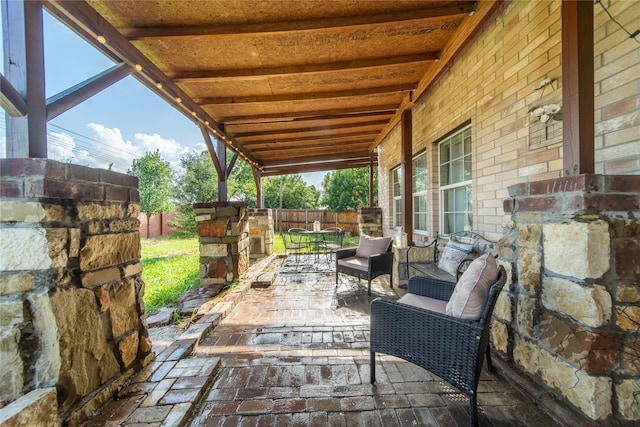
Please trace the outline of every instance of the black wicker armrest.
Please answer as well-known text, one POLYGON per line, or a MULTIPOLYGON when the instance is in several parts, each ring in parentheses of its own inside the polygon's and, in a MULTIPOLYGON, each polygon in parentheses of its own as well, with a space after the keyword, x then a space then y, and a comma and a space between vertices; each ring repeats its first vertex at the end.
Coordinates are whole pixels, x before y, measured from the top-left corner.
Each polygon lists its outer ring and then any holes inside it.
POLYGON ((429 367, 434 373, 448 377, 446 372, 453 369, 447 365, 464 365, 454 370, 461 369, 466 371, 467 375, 472 376, 476 369, 473 363, 477 357, 468 358, 468 354, 477 355, 480 338, 483 332, 483 325, 477 322, 458 319, 442 314, 396 302, 376 298, 371 305, 371 351, 395 355, 403 354, 403 358, 424 367, 429 367), (470 363, 459 363, 463 360, 469 360, 470 363))
POLYGON ((455 283, 435 279, 429 277, 414 276, 409 279, 408 288, 408 292, 411 293, 436 299, 445 301, 449 300, 453 292, 455 285, 455 283))
POLYGON ((392 266, 393 260, 393 252, 385 252, 379 254, 371 255, 369 258, 369 264, 372 271, 385 270, 387 267, 392 266))
POLYGON ((336 253, 336 259, 348 258, 349 257, 355 256, 355 255, 357 248, 353 247, 354 248, 347 248, 339 250, 336 253))

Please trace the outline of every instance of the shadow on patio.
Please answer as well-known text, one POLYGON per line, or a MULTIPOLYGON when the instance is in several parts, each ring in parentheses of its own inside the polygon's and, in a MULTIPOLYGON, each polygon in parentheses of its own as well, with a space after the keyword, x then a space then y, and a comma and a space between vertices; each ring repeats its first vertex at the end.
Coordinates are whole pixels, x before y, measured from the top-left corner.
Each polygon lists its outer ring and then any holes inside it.
MULTIPOLYGON (((279 425, 406 425, 463 426, 469 424, 468 398, 427 371, 394 357, 378 355, 377 382, 373 387, 369 382, 369 304, 376 296, 395 300, 407 291, 389 288, 388 277, 377 278, 372 283, 372 297, 367 297, 366 282, 342 274, 336 288, 334 272, 282 273, 279 260, 271 258, 280 272, 268 288, 251 288, 249 283, 240 286, 242 295, 234 306, 209 334, 205 334, 188 358, 177 361, 155 343, 159 357, 145 375, 146 381, 133 384, 121 392, 121 399, 129 402, 128 406, 121 403, 92 420, 90 424, 143 422, 147 425, 178 425, 189 419, 192 426, 279 425), (177 410, 183 411, 183 418, 170 418, 177 410)), ((479 421, 482 426, 547 426, 555 424, 534 403, 524 398, 500 377, 484 370, 479 388, 479 421)))

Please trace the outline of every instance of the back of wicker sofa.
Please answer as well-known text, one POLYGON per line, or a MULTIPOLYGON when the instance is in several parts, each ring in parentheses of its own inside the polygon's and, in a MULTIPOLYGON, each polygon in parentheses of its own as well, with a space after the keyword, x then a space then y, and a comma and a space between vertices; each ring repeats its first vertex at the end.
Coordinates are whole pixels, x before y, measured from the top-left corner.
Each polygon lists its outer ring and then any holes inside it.
MULTIPOLYGON (((398 357, 428 370, 457 388, 469 396, 472 425, 477 425, 477 406, 476 393, 483 360, 486 352, 488 367, 492 370, 488 342, 491 316, 498 296, 506 281, 505 269, 500 266, 498 279, 491 287, 479 320, 475 321, 464 320, 400 303, 377 298, 371 302, 371 328, 370 361, 371 383, 375 383, 375 353, 378 352, 398 357)), ((409 282, 409 292, 445 301, 449 300, 455 284, 426 277, 412 277, 409 282)))

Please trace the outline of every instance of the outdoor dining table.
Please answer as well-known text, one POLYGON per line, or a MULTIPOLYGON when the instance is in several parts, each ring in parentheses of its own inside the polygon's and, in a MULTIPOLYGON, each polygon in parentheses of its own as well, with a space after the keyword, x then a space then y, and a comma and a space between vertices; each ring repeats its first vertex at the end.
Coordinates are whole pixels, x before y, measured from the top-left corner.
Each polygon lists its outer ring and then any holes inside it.
POLYGON ((319 259, 320 252, 321 250, 321 246, 324 241, 324 235, 332 234, 335 232, 332 230, 305 230, 303 231, 299 231, 299 234, 305 236, 310 249, 312 253, 316 255, 316 260, 319 259))

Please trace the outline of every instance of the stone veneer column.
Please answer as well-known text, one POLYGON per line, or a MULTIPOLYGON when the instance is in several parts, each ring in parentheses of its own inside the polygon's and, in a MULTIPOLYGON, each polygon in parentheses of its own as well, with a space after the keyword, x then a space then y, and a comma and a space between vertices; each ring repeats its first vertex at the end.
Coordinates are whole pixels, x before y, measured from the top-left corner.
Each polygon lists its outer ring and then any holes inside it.
POLYGON ((200 246, 200 286, 215 286, 221 289, 240 277, 246 270, 249 264, 249 229, 246 204, 241 202, 215 202, 211 203, 198 203, 193 205, 196 217, 200 246))
POLYGON ((24 425, 44 425, 43 417, 49 417, 51 422, 79 423, 114 395, 128 378, 153 358, 145 320, 143 303, 144 285, 141 279, 139 220, 139 197, 136 178, 123 174, 43 159, 0 159, 0 317, 0 359, 3 365, 0 371, 0 401, 13 402, 1 410, 8 414, 19 414, 24 425), (50 387, 57 388, 57 399, 50 400, 50 387))
POLYGON ((616 176, 583 175, 509 186, 510 199, 504 201, 506 237, 502 240, 499 250, 502 258, 510 262, 503 263, 516 279, 501 295, 494 313, 498 319, 492 329, 494 345, 537 381, 545 384, 557 395, 565 399, 593 420, 640 421, 640 272, 640 176, 616 176))
POLYGON ((358 208, 358 219, 359 235, 367 235, 373 237, 383 237, 382 218, 382 209, 378 207, 372 208, 358 208))
POLYGON ((250 255, 259 257, 272 255, 274 248, 274 225, 272 209, 259 208, 249 209, 248 218, 249 228, 250 250, 250 255))

